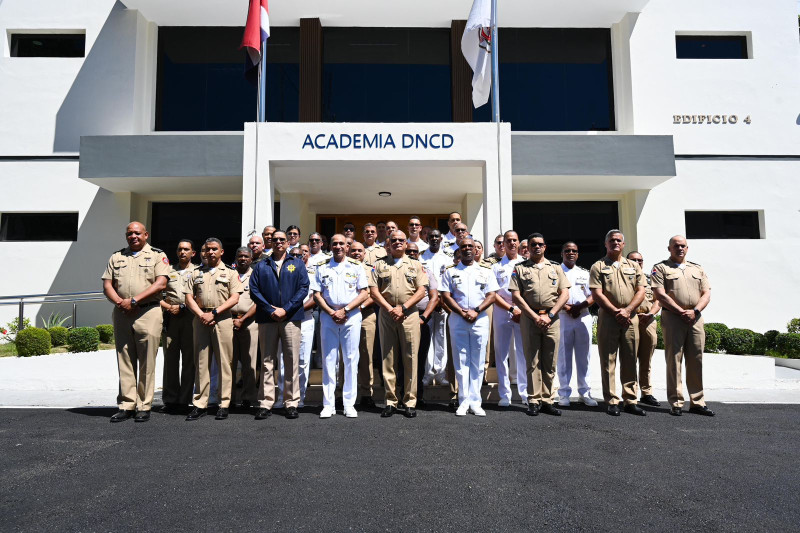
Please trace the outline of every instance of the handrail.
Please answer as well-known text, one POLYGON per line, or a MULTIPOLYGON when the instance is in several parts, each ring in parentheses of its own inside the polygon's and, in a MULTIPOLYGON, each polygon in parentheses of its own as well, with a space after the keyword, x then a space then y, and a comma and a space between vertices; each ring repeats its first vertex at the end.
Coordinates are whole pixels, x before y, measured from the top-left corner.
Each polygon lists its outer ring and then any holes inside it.
POLYGON ((4 296, 0 296, 0 306, 5 305, 19 305, 18 328, 21 328, 24 323, 24 304, 72 303, 72 327, 76 328, 77 302, 106 300, 105 294, 101 291, 84 291, 84 292, 32 294, 26 295, 4 296), (40 298, 35 300, 29 300, 32 298, 40 298))

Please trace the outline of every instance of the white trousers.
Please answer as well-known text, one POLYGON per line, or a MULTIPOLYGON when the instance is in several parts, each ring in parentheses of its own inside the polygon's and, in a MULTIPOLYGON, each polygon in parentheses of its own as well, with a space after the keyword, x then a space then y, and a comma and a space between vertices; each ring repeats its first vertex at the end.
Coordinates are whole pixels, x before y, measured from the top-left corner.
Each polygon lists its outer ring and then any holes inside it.
POLYGON ((304 404, 305 397, 311 368, 311 360, 315 328, 315 322, 312 316, 304 317, 301 323, 301 341, 299 359, 299 373, 300 395, 300 403, 304 404))
POLYGON ((587 382, 593 321, 592 315, 588 313, 576 320, 564 312, 559 315, 560 331, 560 338, 557 365, 557 372, 559 383, 558 393, 560 397, 570 398, 572 391, 570 384, 573 366, 573 352, 574 357, 578 390, 579 395, 583 396, 591 391, 587 382))
POLYGON ((456 315, 451 316, 449 322, 450 335, 453 346, 453 363, 458 385, 458 393, 459 405, 463 405, 465 401, 470 406, 480 406, 482 401, 480 393, 484 375, 485 359, 486 348, 489 340, 490 322, 488 315, 484 311, 473 324, 456 315))
POLYGON ((447 331, 446 324, 448 313, 443 311, 441 312, 436 311, 431 315, 430 324, 431 333, 432 337, 427 356, 425 371, 425 377, 431 379, 438 376, 440 377, 444 376, 447 362, 447 331))
POLYGON ((331 317, 326 314, 321 314, 320 322, 323 359, 323 376, 322 380, 323 400, 323 407, 333 407, 335 403, 335 394, 337 378, 337 369, 340 351, 340 345, 344 364, 344 380, 342 388, 343 404, 345 408, 354 406, 357 394, 357 376, 361 325, 362 319, 360 309, 356 308, 350 312, 346 322, 342 325, 336 324, 331 317))
POLYGON ((522 339, 520 324, 511 320, 509 312, 495 305, 493 313, 495 360, 498 379, 498 392, 501 399, 511 400, 512 394, 510 386, 509 365, 509 356, 512 338, 514 342, 516 364, 516 379, 518 393, 523 400, 527 398, 527 366, 524 351, 522 347, 522 339))

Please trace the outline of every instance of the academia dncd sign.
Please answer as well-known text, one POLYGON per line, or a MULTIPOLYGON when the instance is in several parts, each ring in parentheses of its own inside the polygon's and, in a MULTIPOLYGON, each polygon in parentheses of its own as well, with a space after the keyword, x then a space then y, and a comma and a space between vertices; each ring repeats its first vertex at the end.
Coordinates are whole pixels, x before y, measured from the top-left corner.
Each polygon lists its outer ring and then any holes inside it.
POLYGON ((416 134, 404 133, 395 137, 392 133, 385 134, 381 133, 369 134, 358 133, 352 134, 341 133, 337 134, 320 133, 315 135, 306 134, 303 142, 302 149, 323 150, 350 150, 373 149, 383 150, 408 149, 421 149, 426 150, 451 149, 454 144, 454 137, 450 134, 416 134))

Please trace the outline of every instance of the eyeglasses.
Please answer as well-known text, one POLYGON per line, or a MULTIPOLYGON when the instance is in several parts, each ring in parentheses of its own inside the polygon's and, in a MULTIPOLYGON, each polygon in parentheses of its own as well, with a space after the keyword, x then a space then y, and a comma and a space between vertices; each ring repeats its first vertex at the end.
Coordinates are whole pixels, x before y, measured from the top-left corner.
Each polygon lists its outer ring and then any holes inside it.
POLYGON ((288 232, 287 235, 295 236, 299 236, 300 234, 297 232, 288 232))
POLYGON ((322 239, 318 238, 313 238, 309 239, 309 242, 322 242, 322 239))
POLYGON ((302 257, 302 253, 291 253, 293 254, 289 254, 295 257, 302 257))
POLYGON ((419 255, 419 251, 417 250, 407 250, 407 252, 405 252, 409 255, 413 255, 414 256, 419 255))
POLYGON ((406 240, 407 239, 397 238, 391 238, 390 241, 392 243, 401 242, 405 242, 406 240))
POLYGON ((545 247, 546 245, 545 243, 531 242, 533 243, 529 243, 529 247, 545 247))
POLYGON ((503 241, 496 241, 494 244, 494 246, 501 246, 503 245, 503 241))
POLYGON ((567 249, 566 251, 565 249, 563 253, 566 255, 569 254, 577 254, 579 253, 578 250, 567 249))
POLYGON ((411 223, 411 222, 407 225, 410 227, 422 226, 421 223, 411 223))
POLYGON ((463 232, 467 232, 467 229, 465 228, 457 228, 453 231, 460 233, 463 232))
POLYGON ((345 232, 354 232, 356 228, 346 227, 344 229, 345 232))
POLYGON ((273 242, 274 241, 278 243, 285 242, 288 240, 285 238, 273 238, 273 242))
POLYGON ((632 260, 641 264, 643 264, 643 259, 632 259, 632 260))

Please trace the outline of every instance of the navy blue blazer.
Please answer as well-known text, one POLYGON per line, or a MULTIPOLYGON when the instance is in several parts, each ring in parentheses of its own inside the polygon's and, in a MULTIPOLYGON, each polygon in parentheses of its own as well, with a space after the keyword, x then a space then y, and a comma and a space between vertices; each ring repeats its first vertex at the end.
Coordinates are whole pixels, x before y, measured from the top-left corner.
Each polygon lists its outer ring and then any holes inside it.
POLYGON ((279 278, 275 262, 270 255, 256 264, 250 279, 250 295, 256 306, 255 322, 260 323, 271 323, 276 321, 270 316, 276 307, 284 308, 287 316, 284 321, 298 321, 304 318, 303 303, 308 294, 309 286, 308 272, 301 258, 293 256, 287 253, 280 272, 279 278))

